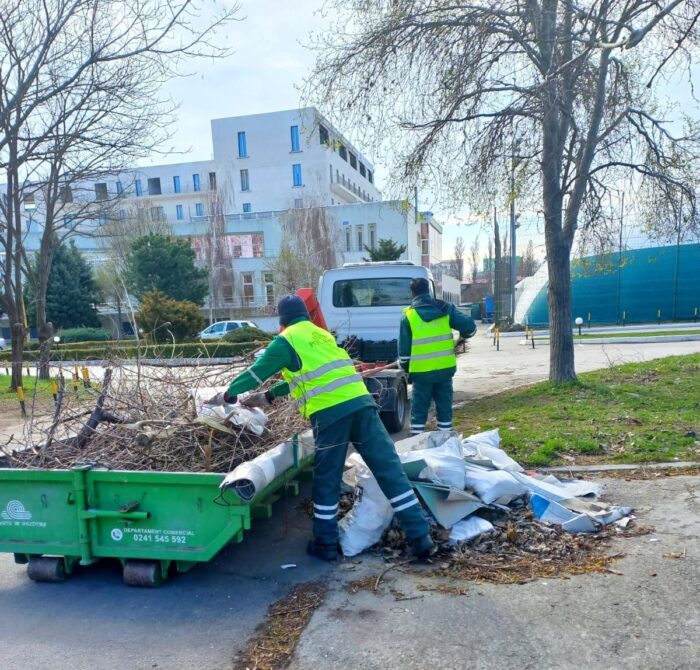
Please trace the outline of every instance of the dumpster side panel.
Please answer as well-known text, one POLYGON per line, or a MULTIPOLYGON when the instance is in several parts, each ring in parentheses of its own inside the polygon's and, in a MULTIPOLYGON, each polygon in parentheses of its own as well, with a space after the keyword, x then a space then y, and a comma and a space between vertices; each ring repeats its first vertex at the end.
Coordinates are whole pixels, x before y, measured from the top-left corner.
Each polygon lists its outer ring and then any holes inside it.
POLYGON ((233 538, 240 538, 244 528, 250 525, 250 508, 236 500, 231 504, 224 505, 215 503, 223 475, 208 474, 111 471, 91 471, 87 473, 88 505, 87 515, 93 515, 89 522, 92 552, 94 556, 159 560, 208 561, 233 538), (107 516, 120 510, 146 513, 148 518, 136 520, 107 516))
POLYGON ((73 473, 69 471, 0 469, 0 551, 22 554, 42 554, 72 556, 80 555, 79 527, 76 503, 73 488, 73 473))

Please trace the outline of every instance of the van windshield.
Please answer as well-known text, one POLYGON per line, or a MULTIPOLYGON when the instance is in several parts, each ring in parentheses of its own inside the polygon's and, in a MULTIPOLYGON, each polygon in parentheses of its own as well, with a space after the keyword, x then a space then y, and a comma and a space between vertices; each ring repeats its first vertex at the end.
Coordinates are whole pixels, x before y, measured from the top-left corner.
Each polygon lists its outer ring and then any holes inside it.
POLYGON ((363 278, 338 280, 333 285, 333 306, 346 308, 353 307, 408 306, 412 299, 410 288, 412 277, 383 277, 381 278, 363 278))

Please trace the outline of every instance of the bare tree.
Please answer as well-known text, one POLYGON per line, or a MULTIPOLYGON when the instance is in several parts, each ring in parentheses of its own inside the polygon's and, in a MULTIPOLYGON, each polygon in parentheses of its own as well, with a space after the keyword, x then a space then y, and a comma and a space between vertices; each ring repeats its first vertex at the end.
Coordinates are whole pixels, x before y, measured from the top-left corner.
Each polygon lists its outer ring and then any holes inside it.
POLYGON ((282 237, 278 257, 268 265, 269 271, 273 273, 277 293, 292 293, 302 287, 316 287, 320 275, 326 270, 337 266, 339 237, 336 226, 327 208, 315 206, 301 209, 288 209, 281 215, 282 237))
POLYGON ((534 245, 533 241, 529 240, 525 253, 522 260, 521 273, 523 277, 528 277, 534 275, 538 268, 539 264, 535 256, 534 245))
MULTIPOLYGON (((68 234, 79 216, 59 217, 61 194, 69 187, 123 165, 126 160, 145 155, 168 137, 168 122, 172 119, 173 104, 160 93, 163 82, 181 73, 180 66, 190 58, 200 56, 215 57, 229 53, 214 40, 216 30, 231 22, 239 6, 224 7, 212 20, 200 16, 201 3, 193 0, 38 0, 24 0, 20 3, 3 3, 0 27, 0 168, 6 173, 7 205, 3 205, 0 244, 4 249, 2 302, 12 327, 13 386, 21 384, 21 365, 26 329, 21 273, 29 272, 29 280, 38 288, 36 309, 42 311, 55 236, 68 234), (39 186, 45 207, 40 257, 36 274, 29 271, 24 245, 25 234, 21 207, 25 194, 39 186)), ((50 329, 44 318, 40 320, 40 335, 46 342, 50 329)))
MULTIPOLYGON (((484 200, 495 184, 503 183, 513 146, 518 146, 517 180, 520 200, 541 198, 549 276, 548 296, 551 334, 550 379, 557 382, 575 379, 571 302, 570 255, 576 231, 598 224, 608 190, 624 176, 634 172, 641 185, 659 181, 683 189, 694 209, 695 195, 682 173, 695 162, 699 131, 690 123, 678 134, 664 119, 665 108, 655 96, 662 69, 688 67, 698 39, 699 0, 615 0, 578 4, 570 0, 477 0, 471 2, 420 0, 364 1, 333 0, 329 3, 337 12, 337 22, 319 38, 317 66, 308 79, 307 94, 368 133, 367 142, 390 147, 398 165, 395 185, 430 179, 452 206, 464 204, 472 193, 484 200)), ((508 187, 500 190, 507 200, 508 187)))
POLYGON ((479 269, 480 249, 480 241, 478 236, 473 239, 473 240, 469 250, 469 257, 470 279, 472 284, 476 283, 479 269))
POLYGON ((453 269, 454 267, 454 274, 461 282, 464 278, 464 260, 466 248, 463 238, 460 236, 456 238, 453 252, 454 256, 453 269))

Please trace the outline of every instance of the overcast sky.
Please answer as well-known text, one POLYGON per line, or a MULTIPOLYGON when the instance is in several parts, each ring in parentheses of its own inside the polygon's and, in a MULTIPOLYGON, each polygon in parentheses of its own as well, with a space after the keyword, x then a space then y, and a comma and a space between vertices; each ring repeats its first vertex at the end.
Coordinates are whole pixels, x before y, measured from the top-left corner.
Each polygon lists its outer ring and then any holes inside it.
MULTIPOLYGON (((197 74, 170 83, 166 90, 180 106, 177 123, 173 130, 172 147, 181 154, 158 159, 160 163, 210 159, 212 155, 209 119, 298 108, 300 100, 296 89, 313 66, 314 54, 304 47, 312 31, 323 30, 328 21, 317 11, 323 0, 242 0, 241 22, 232 24, 227 31, 226 44, 231 45, 236 52, 226 60, 210 62, 200 61, 191 69, 197 74)), ((479 235, 482 254, 486 251, 488 234, 480 231, 479 226, 458 224, 460 213, 437 211, 432 202, 422 199, 421 208, 432 208, 440 222, 446 222, 443 243, 443 258, 451 257, 455 237, 463 235, 468 247, 475 236, 479 235)), ((523 215, 518 250, 524 249, 529 239, 534 239, 540 256, 544 256, 541 217, 523 215)), ((697 110, 685 83, 680 81, 676 83, 683 94, 685 110, 693 112, 697 110)), ((381 189, 384 166, 377 164, 376 171, 378 185, 381 189)), ((373 160, 372 152, 358 143, 358 148, 373 160)), ((353 130, 340 127, 342 131, 353 141, 353 130)), ((504 215, 501 226, 507 223, 504 215)))

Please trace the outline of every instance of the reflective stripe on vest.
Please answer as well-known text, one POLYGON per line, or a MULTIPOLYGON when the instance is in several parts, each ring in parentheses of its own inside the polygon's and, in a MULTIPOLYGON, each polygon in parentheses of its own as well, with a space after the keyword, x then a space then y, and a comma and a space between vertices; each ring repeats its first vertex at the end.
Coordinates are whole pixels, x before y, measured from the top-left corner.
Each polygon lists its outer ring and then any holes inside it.
POLYGON ((292 347, 301 361, 301 369, 295 373, 287 369, 282 370, 283 377, 289 384, 290 394, 296 401, 301 414, 307 418, 318 411, 329 408, 346 401, 368 394, 366 386, 356 371, 353 363, 346 351, 339 347, 331 334, 308 321, 301 321, 288 327, 280 334, 292 347))
POLYGON ((456 367, 456 357, 454 351, 454 342, 451 328, 449 324, 449 316, 441 317, 432 321, 423 321, 416 310, 412 306, 404 309, 405 314, 408 319, 412 335, 409 370, 412 374, 456 367))

